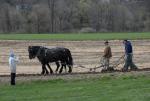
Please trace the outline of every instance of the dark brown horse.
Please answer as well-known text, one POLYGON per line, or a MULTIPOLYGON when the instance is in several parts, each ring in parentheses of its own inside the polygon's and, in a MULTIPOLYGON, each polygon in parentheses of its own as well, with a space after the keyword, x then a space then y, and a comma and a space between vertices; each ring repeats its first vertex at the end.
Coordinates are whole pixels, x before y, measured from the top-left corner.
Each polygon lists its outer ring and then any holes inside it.
POLYGON ((50 66, 49 63, 55 62, 57 66, 57 70, 56 68, 57 71, 60 65, 59 66, 59 61, 61 64, 61 68, 59 72, 60 74, 62 71, 63 67, 67 65, 69 67, 69 71, 67 72, 71 73, 72 72, 73 62, 72 56, 70 50, 66 48, 62 47, 48 48, 40 46, 29 46, 28 49, 29 54, 29 58, 32 59, 36 57, 37 57, 40 62, 42 65, 42 70, 41 74, 46 74, 44 73, 48 74, 49 73, 47 69, 46 68, 46 64, 50 70, 50 73, 53 73, 53 71, 50 66))

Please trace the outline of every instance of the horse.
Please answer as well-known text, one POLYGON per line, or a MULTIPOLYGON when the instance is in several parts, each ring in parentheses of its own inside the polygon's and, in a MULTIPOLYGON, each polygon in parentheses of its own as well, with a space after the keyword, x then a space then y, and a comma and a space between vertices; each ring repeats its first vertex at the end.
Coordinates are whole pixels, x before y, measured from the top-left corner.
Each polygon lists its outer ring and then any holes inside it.
POLYGON ((42 70, 41 74, 45 74, 45 71, 47 75, 49 73, 46 68, 46 64, 47 65, 49 69, 51 74, 53 73, 53 71, 50 66, 49 63, 55 62, 57 66, 57 70, 56 68, 57 71, 60 65, 59 64, 59 62, 60 62, 62 66, 61 67, 60 71, 58 72, 61 73, 64 65, 65 66, 67 65, 69 67, 69 71, 67 72, 71 73, 72 71, 73 64, 73 60, 70 50, 66 48, 62 47, 48 48, 41 46, 29 46, 28 49, 29 55, 29 59, 35 59, 33 58, 37 57, 42 66, 42 70))

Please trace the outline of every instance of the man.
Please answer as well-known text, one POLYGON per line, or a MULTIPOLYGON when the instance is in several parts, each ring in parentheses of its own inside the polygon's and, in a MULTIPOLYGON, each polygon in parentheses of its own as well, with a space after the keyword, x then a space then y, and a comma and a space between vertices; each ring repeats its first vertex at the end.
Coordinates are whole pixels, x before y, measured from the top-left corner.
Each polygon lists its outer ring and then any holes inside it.
POLYGON ((128 71, 128 67, 132 68, 130 69, 132 70, 136 70, 137 68, 138 67, 134 64, 132 59, 133 55, 133 51, 131 42, 127 40, 123 40, 123 43, 125 47, 125 64, 122 70, 123 71, 128 71))
POLYGON ((112 56, 111 48, 110 48, 108 40, 107 42, 106 40, 104 44, 105 44, 104 55, 103 56, 104 68, 101 70, 107 70, 109 67, 109 61, 112 56))
POLYGON ((16 64, 18 61, 18 59, 16 59, 14 53, 12 51, 10 54, 9 61, 9 65, 11 72, 11 85, 15 85, 15 81, 16 73, 16 64))

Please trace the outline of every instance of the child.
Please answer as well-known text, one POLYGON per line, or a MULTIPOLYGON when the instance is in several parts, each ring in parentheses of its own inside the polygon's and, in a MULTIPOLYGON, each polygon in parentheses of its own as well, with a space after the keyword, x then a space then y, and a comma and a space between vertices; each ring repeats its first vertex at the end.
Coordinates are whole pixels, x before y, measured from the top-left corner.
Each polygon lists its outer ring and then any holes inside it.
POLYGON ((15 58, 15 56, 13 52, 10 53, 9 61, 9 65, 11 72, 11 85, 15 85, 15 81, 16 73, 16 63, 18 62, 18 58, 15 58))

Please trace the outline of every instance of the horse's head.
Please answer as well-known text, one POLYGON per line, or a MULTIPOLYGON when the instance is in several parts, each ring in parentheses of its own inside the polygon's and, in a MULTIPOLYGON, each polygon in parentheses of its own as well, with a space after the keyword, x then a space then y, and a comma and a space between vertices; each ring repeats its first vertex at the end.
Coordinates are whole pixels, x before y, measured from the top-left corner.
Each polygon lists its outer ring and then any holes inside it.
POLYGON ((40 48, 40 46, 29 46, 28 49, 29 55, 29 59, 32 59, 36 57, 40 48))

